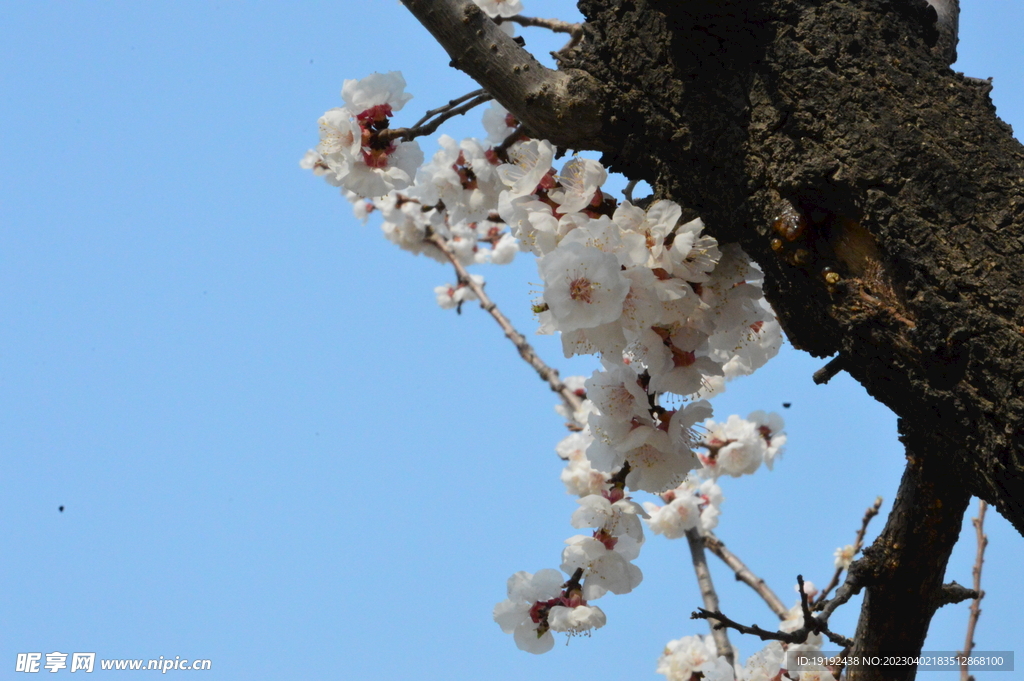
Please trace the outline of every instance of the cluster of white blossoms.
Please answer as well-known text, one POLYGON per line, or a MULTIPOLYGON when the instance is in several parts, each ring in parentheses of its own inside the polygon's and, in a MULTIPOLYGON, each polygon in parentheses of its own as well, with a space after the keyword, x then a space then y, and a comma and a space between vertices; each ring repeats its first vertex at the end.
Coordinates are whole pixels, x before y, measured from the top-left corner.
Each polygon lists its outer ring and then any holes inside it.
POLYGON ((411 95, 404 93, 405 81, 399 72, 375 73, 361 80, 346 80, 341 93, 346 106, 329 110, 319 119, 320 141, 315 151, 311 150, 302 161, 303 167, 312 170, 330 183, 362 196, 382 196, 392 190, 407 187, 424 157, 416 141, 399 141, 388 138, 389 119, 411 99, 411 95))
POLYGON ((587 604, 583 597, 583 591, 577 580, 568 580, 557 570, 545 569, 533 574, 521 571, 509 578, 507 586, 508 599, 498 604, 493 611, 494 618, 504 632, 512 634, 518 648, 537 654, 549 651, 554 645, 553 631, 573 634, 604 626, 605 616, 601 609, 587 604))
MULTIPOLYGON (((567 387, 584 399, 579 409, 560 408, 572 431, 556 448, 567 464, 561 476, 568 490, 580 498, 570 524, 588 532, 568 538, 559 569, 515 573, 508 581, 508 598, 494 608, 494 619, 521 649, 540 654, 553 646, 552 631, 578 635, 605 625, 605 613, 590 603, 608 593, 628 594, 643 577, 634 562, 644 541, 642 517, 654 532, 673 539, 693 528, 705 534, 717 525, 722 495, 717 478, 754 473, 763 461, 770 469, 785 441, 780 417, 762 412, 716 424, 708 399, 724 389, 725 380, 757 370, 779 350, 782 332, 762 294, 761 273, 737 245, 721 245, 706 233, 700 218, 683 220, 683 208, 671 201, 621 202, 601 189, 609 175, 598 161, 572 156, 556 171, 557 150, 547 141, 521 136, 516 119, 494 103, 483 116, 486 139, 439 137, 439 149, 426 164, 412 130, 393 131, 388 120, 410 100, 399 72, 346 81, 341 93, 346 106, 329 110, 320 119, 320 142, 300 163, 343 192, 360 220, 379 212, 386 239, 407 251, 464 266, 510 263, 519 251, 535 254, 544 288, 534 306, 542 333, 560 333, 564 355, 595 354, 603 364, 591 377, 566 380, 567 387), (659 494, 663 505, 634 503, 630 489, 659 494)), ((658 668, 684 670, 681 654, 705 661, 684 664, 707 679, 735 678, 698 636, 671 643, 658 668)), ((459 282, 434 288, 439 306, 456 309, 476 298, 484 277, 460 270, 459 282)), ((520 0, 474 0, 492 17, 511 17, 521 10, 520 0)), ((678 670, 672 678, 691 678, 678 670)))
MULTIPOLYGON (((788 644, 772 641, 748 658, 743 666, 732 666, 724 656, 719 655, 712 637, 688 636, 668 642, 658 662, 656 672, 665 676, 668 681, 767 681, 835 681, 833 673, 824 666, 813 664, 799 665, 799 653, 820 652, 821 637, 817 635, 803 644, 788 644)), ((783 623, 782 631, 792 631, 801 627, 803 623, 801 607, 799 603, 793 608, 799 615, 783 623)))
POLYGON ((589 494, 578 500, 580 506, 572 515, 571 524, 577 528, 594 528, 589 534, 579 534, 568 539, 562 555, 561 572, 551 569, 540 570, 534 575, 519 571, 508 580, 508 599, 496 604, 493 617, 505 633, 513 633, 516 646, 532 654, 547 652, 553 646, 552 631, 578 635, 603 626, 606 622, 604 611, 590 603, 608 593, 623 594, 631 591, 642 581, 642 572, 631 561, 638 556, 644 539, 640 518, 643 514, 642 508, 623 494, 621 486, 605 485, 608 489, 599 494, 589 494))
POLYGON ((688 636, 668 642, 659 660, 656 671, 665 676, 670 681, 690 681, 695 678, 710 681, 734 681, 735 677, 734 670, 725 657, 718 656, 715 644, 711 637, 688 636))
POLYGON ((819 676, 821 672, 828 673, 824 668, 813 668, 806 666, 799 669, 786 669, 788 651, 794 651, 794 647, 774 641, 749 657, 743 667, 730 665, 725 657, 719 655, 712 637, 688 636, 668 643, 658 661, 657 672, 664 675, 669 681, 695 681, 699 679, 706 681, 820 681, 835 681, 833 676, 819 676))
POLYGON ((728 475, 735 477, 756 472, 763 462, 770 471, 786 440, 786 435, 782 432, 783 422, 779 414, 756 411, 744 419, 732 414, 724 424, 709 421, 704 424, 705 432, 698 445, 707 453, 698 455, 706 472, 713 477, 728 475))
POLYGON ((704 534, 716 527, 723 497, 721 489, 713 479, 704 479, 698 474, 691 474, 681 485, 660 495, 666 505, 660 506, 651 502, 644 502, 643 506, 649 517, 648 524, 654 533, 663 535, 667 538, 674 539, 684 537, 687 530, 696 529, 700 534, 704 534))

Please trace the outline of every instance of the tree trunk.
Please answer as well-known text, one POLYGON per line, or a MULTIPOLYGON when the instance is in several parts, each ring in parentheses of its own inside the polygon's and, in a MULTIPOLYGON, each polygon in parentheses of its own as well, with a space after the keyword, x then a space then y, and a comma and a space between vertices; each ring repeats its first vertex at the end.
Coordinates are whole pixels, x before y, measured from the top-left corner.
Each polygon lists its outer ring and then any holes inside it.
POLYGON ((586 22, 584 41, 562 58, 559 72, 546 70, 510 39, 490 32, 491 22, 467 0, 403 0, 461 67, 528 125, 530 133, 569 148, 601 150, 606 167, 652 184, 658 197, 673 199, 701 218, 719 241, 740 243, 765 272, 765 290, 792 344, 818 357, 838 355, 831 367, 845 370, 898 415, 910 462, 898 502, 880 543, 862 567, 874 576, 858 639, 883 644, 870 630, 886 617, 877 604, 898 593, 919 648, 937 602, 936 592, 969 494, 988 501, 1024 534, 1024 150, 994 111, 987 83, 953 72, 948 65, 956 37, 940 30, 934 8, 918 0, 579 0, 586 22), (929 561, 906 561, 904 570, 885 569, 918 522, 930 523, 929 561), (441 5, 451 10, 445 22, 434 16, 441 5), (469 50, 486 35, 486 49, 469 50), (909 512, 927 498, 933 505, 909 512))
POLYGON ((583 0, 589 35, 571 63, 602 82, 599 105, 607 121, 601 135, 615 150, 602 159, 614 169, 650 181, 659 193, 695 210, 720 241, 737 241, 765 269, 767 294, 793 344, 817 356, 840 355, 841 366, 915 430, 939 435, 957 446, 947 448, 949 474, 961 479, 967 491, 991 503, 1024 533, 1024 150, 994 113, 987 82, 971 80, 948 69, 931 7, 906 0, 812 1, 807 0, 662 2, 583 0))

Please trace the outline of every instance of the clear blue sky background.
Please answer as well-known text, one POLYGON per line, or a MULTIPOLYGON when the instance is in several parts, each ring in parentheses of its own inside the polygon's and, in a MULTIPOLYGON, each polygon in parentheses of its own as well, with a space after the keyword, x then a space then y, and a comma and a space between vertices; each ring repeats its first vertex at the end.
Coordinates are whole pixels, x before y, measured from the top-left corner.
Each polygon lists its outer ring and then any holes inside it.
MULTIPOLYGON (((449 270, 388 245, 374 223, 360 226, 335 190, 298 168, 298 160, 317 140, 316 118, 340 101, 341 81, 377 71, 402 70, 415 97, 395 122, 403 124, 472 86, 397 2, 8 2, 0 10, 0 676, 13 679, 16 652, 96 652, 99 658, 210 658, 206 679, 648 679, 666 641, 707 630, 688 615, 700 603, 685 545, 651 536, 639 561, 646 579, 634 594, 601 599, 610 623, 590 639, 576 639, 539 658, 520 652, 490 619, 510 573, 557 566, 575 502, 564 493, 553 448, 564 432, 552 397, 478 308, 443 312, 434 304, 432 286, 453 280, 449 270)), ((720 417, 761 408, 785 413, 791 445, 774 472, 726 482, 720 536, 789 602, 796 573, 827 582, 834 548, 851 542, 864 509, 880 494, 889 509, 903 464, 893 416, 843 375, 821 388, 809 376, 822 364, 788 348, 760 374, 735 383, 715 405, 720 417)), ((1005 121, 1024 127, 1024 61, 1020 45, 1024 8, 1019 3, 964 0, 959 71, 995 79, 994 99, 1005 121)), ((993 512, 978 648, 1024 651, 1020 628, 1022 539, 993 512)), ((535 328, 528 307, 537 272, 525 257, 511 268, 486 270, 492 294, 522 329, 535 328)), ((772 623, 768 609, 714 563, 724 609, 738 620, 772 623)), ((963 645, 967 606, 945 608, 936 618, 927 648, 950 651, 963 645)), ((951 562, 948 578, 969 583, 974 537, 969 534, 951 562)), ((587 361, 564 362, 552 339, 540 338, 539 350, 566 373, 588 371, 587 361)), ((527 3, 527 13, 574 18, 571 2, 527 3)), ((852 634, 857 608, 849 606, 835 618, 836 628, 852 634)), ((558 45, 531 28, 527 46, 544 53, 558 45)), ((480 130, 475 116, 447 129, 456 137, 480 130)), ((745 655, 761 647, 753 639, 733 637, 745 655)))

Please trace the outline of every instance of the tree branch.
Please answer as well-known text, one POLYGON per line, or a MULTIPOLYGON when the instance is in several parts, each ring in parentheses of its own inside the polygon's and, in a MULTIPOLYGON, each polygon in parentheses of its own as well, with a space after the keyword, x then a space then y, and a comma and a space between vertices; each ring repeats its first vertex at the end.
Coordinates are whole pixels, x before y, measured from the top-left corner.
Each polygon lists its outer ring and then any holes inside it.
POLYGON ((746 584, 756 592, 765 602, 772 611, 782 620, 788 618, 788 609, 781 600, 767 584, 764 580, 753 573, 737 556, 727 549, 724 543, 717 536, 709 532, 704 537, 705 547, 730 567, 736 575, 736 579, 746 584))
POLYGON ((585 148, 602 150, 607 146, 597 138, 601 127, 601 110, 592 94, 598 87, 598 81, 583 72, 547 69, 527 51, 506 34, 471 0, 401 0, 407 8, 434 37, 452 58, 451 65, 465 72, 538 136, 549 140, 557 146, 579 149, 585 148))
POLYGON ((581 0, 586 38, 562 63, 587 72, 602 83, 607 165, 651 184, 657 196, 694 208, 719 242, 737 242, 764 269, 766 294, 793 346, 821 358, 840 354, 846 372, 903 419, 940 433, 959 447, 945 450, 947 471, 974 495, 987 500, 1024 534, 1024 403, 1019 388, 1024 380, 1024 241, 1024 148, 998 116, 988 94, 991 87, 949 69, 932 10, 925 2, 862 0, 855 3, 808 0, 689 0, 685 2, 622 3, 618 0, 581 0), (786 201, 799 210, 807 226, 791 242, 775 232, 780 203, 786 201))
POLYGON ((704 608, 700 608, 691 614, 691 619, 715 620, 718 624, 712 626, 713 631, 722 628, 731 628, 743 634, 758 636, 762 640, 776 640, 786 643, 802 643, 806 641, 807 632, 800 630, 801 634, 797 632, 785 632, 765 630, 757 625, 744 625, 733 620, 717 610, 712 611, 704 608))
POLYGON ((954 581, 948 584, 943 585, 936 600, 938 607, 951 604, 956 604, 971 599, 976 599, 980 593, 976 590, 967 588, 954 581))
POLYGON ((836 375, 845 368, 845 359, 841 354, 831 360, 813 374, 812 378, 815 384, 821 385, 826 384, 836 375))
MULTIPOLYGON (((960 653, 961 657, 966 658, 970 656, 974 646, 974 633, 981 612, 980 603, 985 594, 981 587, 982 568, 984 560, 984 555, 988 540, 984 532, 984 522, 987 504, 984 500, 979 500, 978 515, 971 520, 975 529, 977 544, 975 565, 972 570, 973 584, 975 595, 970 610, 964 648, 960 653)), ((961 681, 967 681, 972 678, 968 672, 968 665, 964 661, 961 665, 961 681)))
MULTIPOLYGON (((959 534, 969 497, 959 477, 950 475, 945 465, 944 448, 959 446, 931 433, 906 433, 908 423, 900 420, 908 461, 894 504, 882 533, 851 569, 851 575, 866 588, 851 656, 861 657, 887 651, 913 656, 921 650, 931 620, 936 609, 946 603, 956 590, 945 588, 942 582, 948 560, 959 534)), ((862 667, 849 669, 849 681, 897 681, 914 678, 916 665, 902 668, 862 667)), ((965 593, 961 586, 957 598, 965 593)))
POLYGON ((494 20, 496 24, 507 22, 515 23, 525 27, 537 27, 546 28, 554 32, 566 33, 573 35, 582 32, 582 25, 578 23, 572 23, 557 19, 548 19, 518 15, 504 18, 500 17, 494 20))
MULTIPOLYGON (((696 528, 686 529, 686 536, 690 551, 693 565, 705 608, 701 611, 719 612, 718 598, 707 563, 704 548, 704 541, 696 528)), ((722 627, 710 626, 711 631, 716 647, 717 654, 726 658, 731 667, 735 664, 735 653, 729 641, 726 629, 722 627)))
POLYGON ((755 625, 743 625, 730 618, 717 610, 712 611, 704 608, 700 608, 691 614, 691 619, 697 619, 714 620, 719 623, 712 627, 713 631, 729 628, 735 629, 742 634, 754 635, 763 640, 775 640, 785 643, 797 644, 804 643, 811 633, 823 633, 834 643, 845 647, 854 644, 853 640, 833 632, 817 618, 811 616, 800 629, 791 632, 773 631, 767 630, 755 625))
POLYGON ((572 414, 582 406, 582 399, 571 390, 560 380, 558 371, 549 366, 541 360, 532 347, 498 308, 496 304, 489 298, 482 285, 474 281, 466 269, 451 250, 446 239, 435 232, 428 235, 427 240, 441 251, 453 265, 459 281, 469 287, 477 297, 481 308, 492 316, 518 351, 520 355, 536 372, 541 379, 547 382, 553 391, 559 395, 572 414))

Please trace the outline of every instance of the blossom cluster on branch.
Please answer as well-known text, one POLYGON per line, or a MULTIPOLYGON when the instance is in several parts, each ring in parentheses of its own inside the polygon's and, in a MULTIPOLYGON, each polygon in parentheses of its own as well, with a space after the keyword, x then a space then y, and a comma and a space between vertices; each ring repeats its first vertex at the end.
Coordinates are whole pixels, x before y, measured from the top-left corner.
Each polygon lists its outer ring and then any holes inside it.
MULTIPOLYGON (((494 619, 521 649, 540 654, 554 646, 553 632, 583 635, 606 624, 606 614, 592 602, 608 593, 627 594, 643 580, 635 561, 644 542, 643 519, 654 533, 677 539, 695 530, 701 536, 716 527, 723 497, 718 478, 751 474, 776 462, 786 438, 780 416, 760 412, 715 423, 709 399, 723 390, 727 379, 751 373, 777 353, 782 331, 761 291, 761 273, 737 245, 721 244, 705 232, 701 219, 683 220, 683 208, 669 200, 621 201, 602 189, 609 175, 599 162, 573 155, 556 170, 557 149, 546 140, 525 137, 513 116, 493 102, 484 115, 485 139, 439 137, 439 149, 427 163, 414 138, 430 126, 391 130, 389 119, 409 101, 403 77, 395 72, 346 81, 341 93, 346 105, 326 112, 320 119, 320 142, 300 163, 341 190, 360 219, 379 212, 385 237, 400 248, 456 266, 458 281, 435 288, 438 305, 451 309, 483 296, 484 277, 466 272, 466 266, 510 263, 519 252, 535 255, 543 288, 533 306, 541 333, 560 335, 564 355, 599 355, 602 367, 588 378, 576 377, 552 385, 571 393, 558 408, 571 432, 555 449, 567 463, 561 475, 568 491, 580 498, 569 523, 585 532, 567 539, 559 570, 520 571, 508 579, 507 598, 494 608, 494 619), (633 492, 656 494, 659 503, 633 501, 633 492)), ((756 679, 779 678, 781 647, 774 642, 740 668, 715 653, 712 640, 689 637, 670 643, 657 669, 671 679, 756 679)), ((461 113, 486 99, 468 95, 436 111, 461 113)), ((481 2, 496 17, 519 2, 481 2)))

